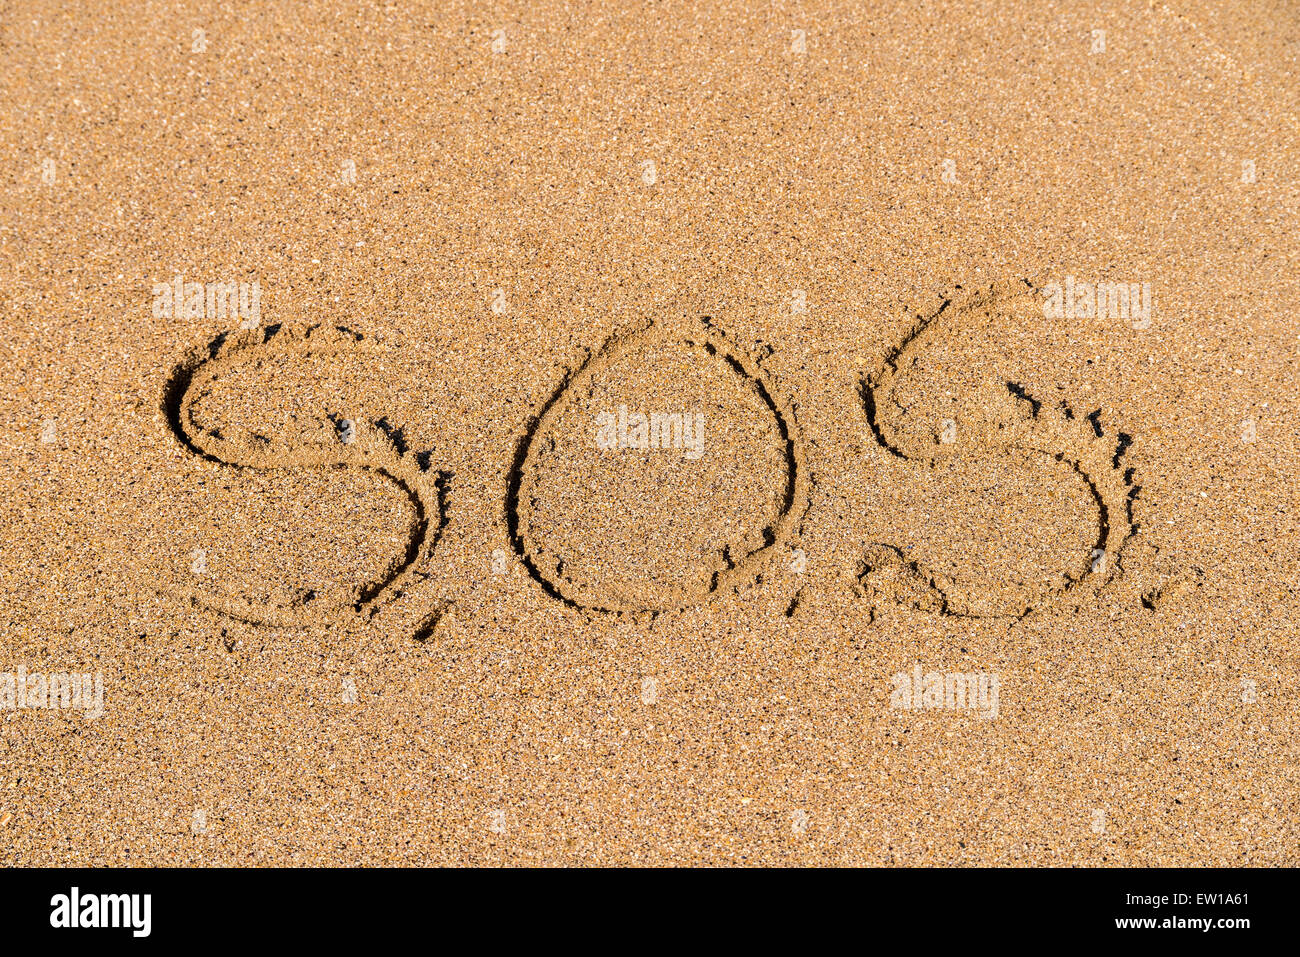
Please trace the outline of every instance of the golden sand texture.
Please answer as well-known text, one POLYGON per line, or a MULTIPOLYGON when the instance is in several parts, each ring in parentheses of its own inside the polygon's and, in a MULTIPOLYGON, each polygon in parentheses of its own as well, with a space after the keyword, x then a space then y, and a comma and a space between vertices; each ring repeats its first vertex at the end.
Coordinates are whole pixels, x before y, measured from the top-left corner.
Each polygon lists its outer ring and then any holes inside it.
POLYGON ((0 862, 7 864, 1299 864, 1297 406, 1300 27, 1291 3, 776 4, 53 4, 28 0, 3 19, 0 409, 0 862))

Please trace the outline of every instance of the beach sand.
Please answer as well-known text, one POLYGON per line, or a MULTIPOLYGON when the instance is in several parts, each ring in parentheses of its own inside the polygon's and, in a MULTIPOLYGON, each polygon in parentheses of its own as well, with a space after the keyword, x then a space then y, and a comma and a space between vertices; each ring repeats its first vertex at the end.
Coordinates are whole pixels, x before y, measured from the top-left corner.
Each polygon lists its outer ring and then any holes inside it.
POLYGON ((0 617, 0 861, 7 865, 537 864, 1276 865, 1300 863, 1298 382, 1300 23, 1289 3, 942 4, 458 4, 421 11, 359 4, 55 4, 26 0, 0 28, 5 203, 0 208, 0 617), (87 694, 49 708, 50 677, 99 675, 103 708, 87 694))

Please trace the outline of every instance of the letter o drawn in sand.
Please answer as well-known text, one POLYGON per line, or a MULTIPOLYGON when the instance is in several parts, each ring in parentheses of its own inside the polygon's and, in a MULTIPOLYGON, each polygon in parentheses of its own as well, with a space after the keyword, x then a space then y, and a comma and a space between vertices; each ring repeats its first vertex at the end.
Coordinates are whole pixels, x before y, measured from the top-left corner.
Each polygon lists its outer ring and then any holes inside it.
POLYGON ((506 496, 506 518, 511 543, 525 568, 548 594, 575 608, 599 612, 656 614, 697 606, 718 592, 747 582, 808 507, 808 477, 795 418, 757 362, 725 338, 707 319, 651 322, 614 336, 566 376, 529 424, 517 448, 506 496))

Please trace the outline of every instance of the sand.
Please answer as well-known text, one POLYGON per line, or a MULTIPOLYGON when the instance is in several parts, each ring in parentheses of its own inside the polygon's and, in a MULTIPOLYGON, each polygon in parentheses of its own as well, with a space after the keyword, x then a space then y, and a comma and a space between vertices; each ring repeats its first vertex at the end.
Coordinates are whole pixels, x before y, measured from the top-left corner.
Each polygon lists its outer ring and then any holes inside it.
POLYGON ((1297 865, 1300 826, 1297 349, 1300 24, 1287 3, 965 4, 455 5, 420 10, 345 4, 55 4, 27 1, 3 25, 0 408, 0 862, 9 865, 533 864, 1297 865), (61 674, 93 675, 68 700, 48 690, 61 674))

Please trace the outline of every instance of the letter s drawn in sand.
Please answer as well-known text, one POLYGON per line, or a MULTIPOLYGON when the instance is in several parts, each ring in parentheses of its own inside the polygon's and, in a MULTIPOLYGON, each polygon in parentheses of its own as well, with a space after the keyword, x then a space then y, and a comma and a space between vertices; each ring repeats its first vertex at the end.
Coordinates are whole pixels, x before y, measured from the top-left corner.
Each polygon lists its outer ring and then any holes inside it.
MULTIPOLYGON (((878 372, 861 380, 860 393, 871 434, 892 459, 933 475, 963 455, 999 466, 1003 474, 1018 472, 1025 488, 1053 482, 1078 498, 1078 510, 1094 514, 1095 537, 1061 568, 1051 568, 1029 580, 994 580, 978 556, 971 556, 968 572, 940 571, 896 544, 877 542, 865 547, 858 570, 859 593, 871 600, 873 615, 892 605, 949 616, 1022 618, 1088 586, 1097 591, 1122 579, 1140 526, 1134 519, 1134 504, 1140 492, 1135 469, 1123 462, 1133 440, 1126 433, 1106 434, 1099 410, 1079 417, 1066 401, 1049 402, 1032 394, 1015 379, 988 374, 973 391, 960 350, 980 341, 997 351, 1005 347, 999 325, 1022 310, 1041 309, 1042 292, 1027 280, 992 284, 972 292, 959 289, 930 312, 917 315, 912 329, 888 355, 878 372)), ((1141 573, 1126 576, 1136 582, 1141 573)))
POLYGON ((318 325, 304 328, 271 327, 234 332, 191 354, 171 374, 161 408, 169 430, 185 451, 221 467, 269 471, 305 469, 361 469, 396 485, 408 498, 414 515, 404 552, 394 557, 379 576, 356 587, 346 603, 323 604, 313 591, 305 590, 287 605, 259 602, 240 597, 218 597, 190 584, 173 583, 162 589, 193 603, 249 623, 285 627, 334 626, 348 628, 363 624, 429 574, 425 570, 445 520, 445 476, 425 469, 413 454, 404 452, 386 431, 371 423, 344 422, 342 439, 335 442, 276 447, 261 437, 246 434, 229 436, 198 426, 193 416, 195 400, 220 377, 251 364, 276 357, 331 355, 368 349, 364 337, 341 327, 318 325))

